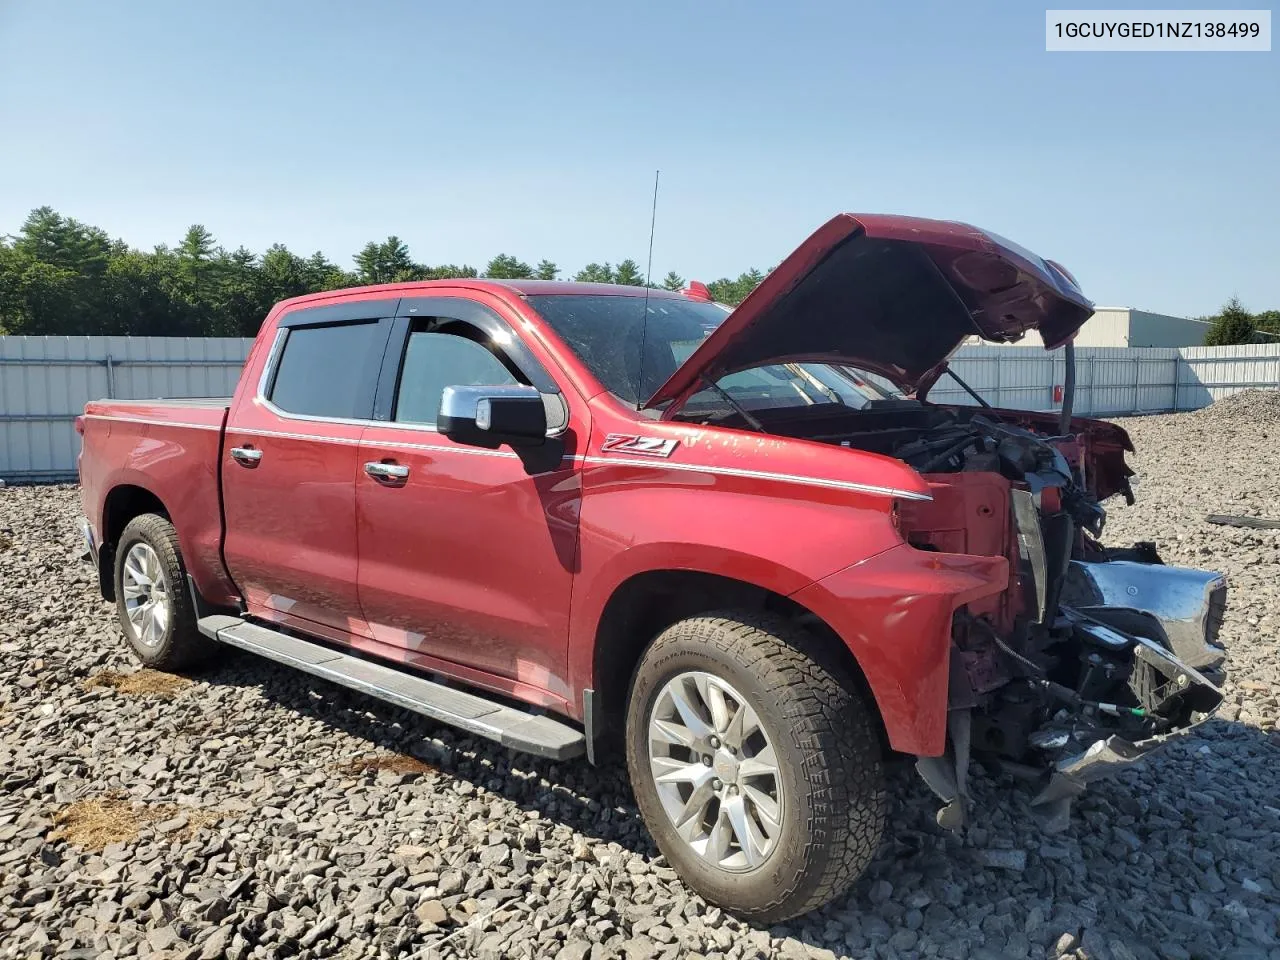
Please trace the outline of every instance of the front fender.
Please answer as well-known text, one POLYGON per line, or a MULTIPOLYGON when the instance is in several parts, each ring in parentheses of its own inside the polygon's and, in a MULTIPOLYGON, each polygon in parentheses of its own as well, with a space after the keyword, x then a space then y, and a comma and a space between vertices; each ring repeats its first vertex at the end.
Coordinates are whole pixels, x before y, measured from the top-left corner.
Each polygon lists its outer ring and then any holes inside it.
POLYGON ((894 751, 924 756, 941 756, 945 747, 951 619, 957 607, 1008 588, 1009 566, 1005 557, 970 556, 918 550, 903 544, 849 567, 796 591, 791 598, 824 620, 844 641, 865 675, 894 751))
POLYGON ((570 687, 579 692, 592 686, 598 625, 610 599, 621 585, 638 574, 673 570, 712 574, 788 596, 850 564, 902 544, 893 523, 890 498, 814 487, 762 483, 757 479, 664 469, 660 466, 609 465, 589 468, 585 480, 579 544, 580 572, 574 583, 568 650, 570 687))

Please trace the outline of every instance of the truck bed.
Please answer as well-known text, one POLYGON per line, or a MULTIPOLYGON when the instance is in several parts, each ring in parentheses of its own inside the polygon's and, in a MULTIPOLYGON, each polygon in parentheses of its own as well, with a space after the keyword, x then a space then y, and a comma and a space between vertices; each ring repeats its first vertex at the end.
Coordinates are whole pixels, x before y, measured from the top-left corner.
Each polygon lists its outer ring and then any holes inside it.
POLYGON ((230 402, 229 398, 191 398, 168 400, 100 400, 87 403, 81 426, 84 440, 79 465, 83 501, 94 544, 111 543, 119 532, 113 513, 130 498, 163 502, 177 531, 190 574, 205 597, 216 603, 234 593, 221 559, 221 500, 219 476, 223 429, 230 402))

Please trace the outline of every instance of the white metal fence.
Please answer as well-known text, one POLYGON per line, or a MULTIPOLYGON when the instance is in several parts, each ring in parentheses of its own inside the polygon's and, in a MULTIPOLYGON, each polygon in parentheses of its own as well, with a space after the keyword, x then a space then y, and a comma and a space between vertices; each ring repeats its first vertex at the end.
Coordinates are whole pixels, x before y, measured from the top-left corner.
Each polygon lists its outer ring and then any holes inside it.
POLYGON ((252 339, 104 337, 46 337, 4 336, 0 338, 0 480, 49 480, 75 477, 79 440, 73 422, 89 400, 105 398, 134 399, 230 396, 252 339))
MULTIPOLYGON (((88 337, 8 337, 0 337, 0 480, 45 480, 73 478, 79 443, 73 422, 88 400, 101 398, 140 399, 231 395, 252 340, 244 339, 88 337)), ((1197 409, 1221 397, 1252 387, 1280 388, 1280 344, 1207 348, 1078 348, 1075 411, 1081 415, 1113 416, 1139 413, 1197 409)), ((963 347, 953 361, 954 370, 995 407, 1056 410, 1055 387, 1065 383, 1062 351, 1050 354, 1038 347, 1005 347, 977 345, 963 347)), ((929 395, 935 402, 970 403, 971 399, 952 379, 944 377, 929 395)))
MULTIPOLYGON (((1074 412, 1085 417, 1196 410, 1222 397, 1249 388, 1280 388, 1280 344, 1219 347, 1156 348, 1077 347, 1074 412)), ((1062 350, 1049 353, 1038 347, 972 345, 961 348, 951 363, 955 372, 995 407, 1051 411, 1061 407, 1054 387, 1063 387, 1065 370, 1062 350)), ((928 396, 936 402, 973 403, 970 397, 951 379, 944 376, 928 396)))

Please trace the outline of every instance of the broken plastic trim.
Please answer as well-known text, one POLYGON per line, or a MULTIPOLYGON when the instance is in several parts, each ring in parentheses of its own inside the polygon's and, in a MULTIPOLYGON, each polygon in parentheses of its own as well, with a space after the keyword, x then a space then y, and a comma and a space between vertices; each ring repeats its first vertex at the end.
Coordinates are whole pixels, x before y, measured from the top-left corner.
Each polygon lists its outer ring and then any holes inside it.
POLYGON ((1085 791, 1088 784, 1143 758, 1169 741, 1186 735, 1213 717, 1222 703, 1222 689, 1198 671, 1184 663, 1157 642, 1133 633, 1132 639, 1151 653, 1217 695, 1217 703, 1188 724, 1136 742, 1114 735, 1100 738, 1081 752, 1059 760, 1054 764, 1048 783, 1032 801, 1032 806, 1038 809, 1043 831, 1049 833, 1059 832, 1068 826, 1071 802, 1085 791))
POLYGON ((1016 489, 1010 491, 1017 531, 1020 557, 1028 563, 1031 569, 1036 595, 1035 615, 1032 622, 1043 622, 1048 592, 1046 551, 1038 512, 1032 495, 1029 491, 1016 489))
POLYGON ((1032 801, 1033 808, 1038 808, 1042 829, 1047 833, 1059 832, 1068 826, 1071 801, 1083 794, 1090 783, 1119 771, 1143 759, 1171 740, 1185 736, 1213 717, 1217 708, 1188 725, 1141 741, 1131 742, 1120 736, 1114 735, 1097 740, 1082 752, 1059 761, 1054 767, 1048 783, 1032 801))

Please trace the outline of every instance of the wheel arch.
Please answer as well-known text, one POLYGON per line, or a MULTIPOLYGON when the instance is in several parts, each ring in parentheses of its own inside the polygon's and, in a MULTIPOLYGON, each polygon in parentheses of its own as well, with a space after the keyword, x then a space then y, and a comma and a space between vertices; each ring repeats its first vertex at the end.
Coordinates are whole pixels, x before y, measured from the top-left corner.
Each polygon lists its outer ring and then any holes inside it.
POLYGON ((110 602, 115 602, 114 571, 114 561, 117 543, 126 526, 136 517, 144 514, 153 513, 170 519, 169 510, 160 497, 151 490, 137 483, 121 483, 112 488, 104 498, 98 556, 98 569, 99 583, 104 599, 110 602))
POLYGON ((630 684, 644 650, 659 633, 680 620, 710 612, 736 610, 771 613, 796 624, 819 639, 820 648, 829 654, 832 666, 863 697, 876 723, 883 749, 889 751, 887 734, 877 701, 865 673, 850 648, 826 621, 798 602, 766 586, 712 572, 690 569, 654 569, 636 573, 619 583, 608 598, 596 626, 591 673, 596 715, 592 719, 597 737, 614 746, 621 731, 630 684))

